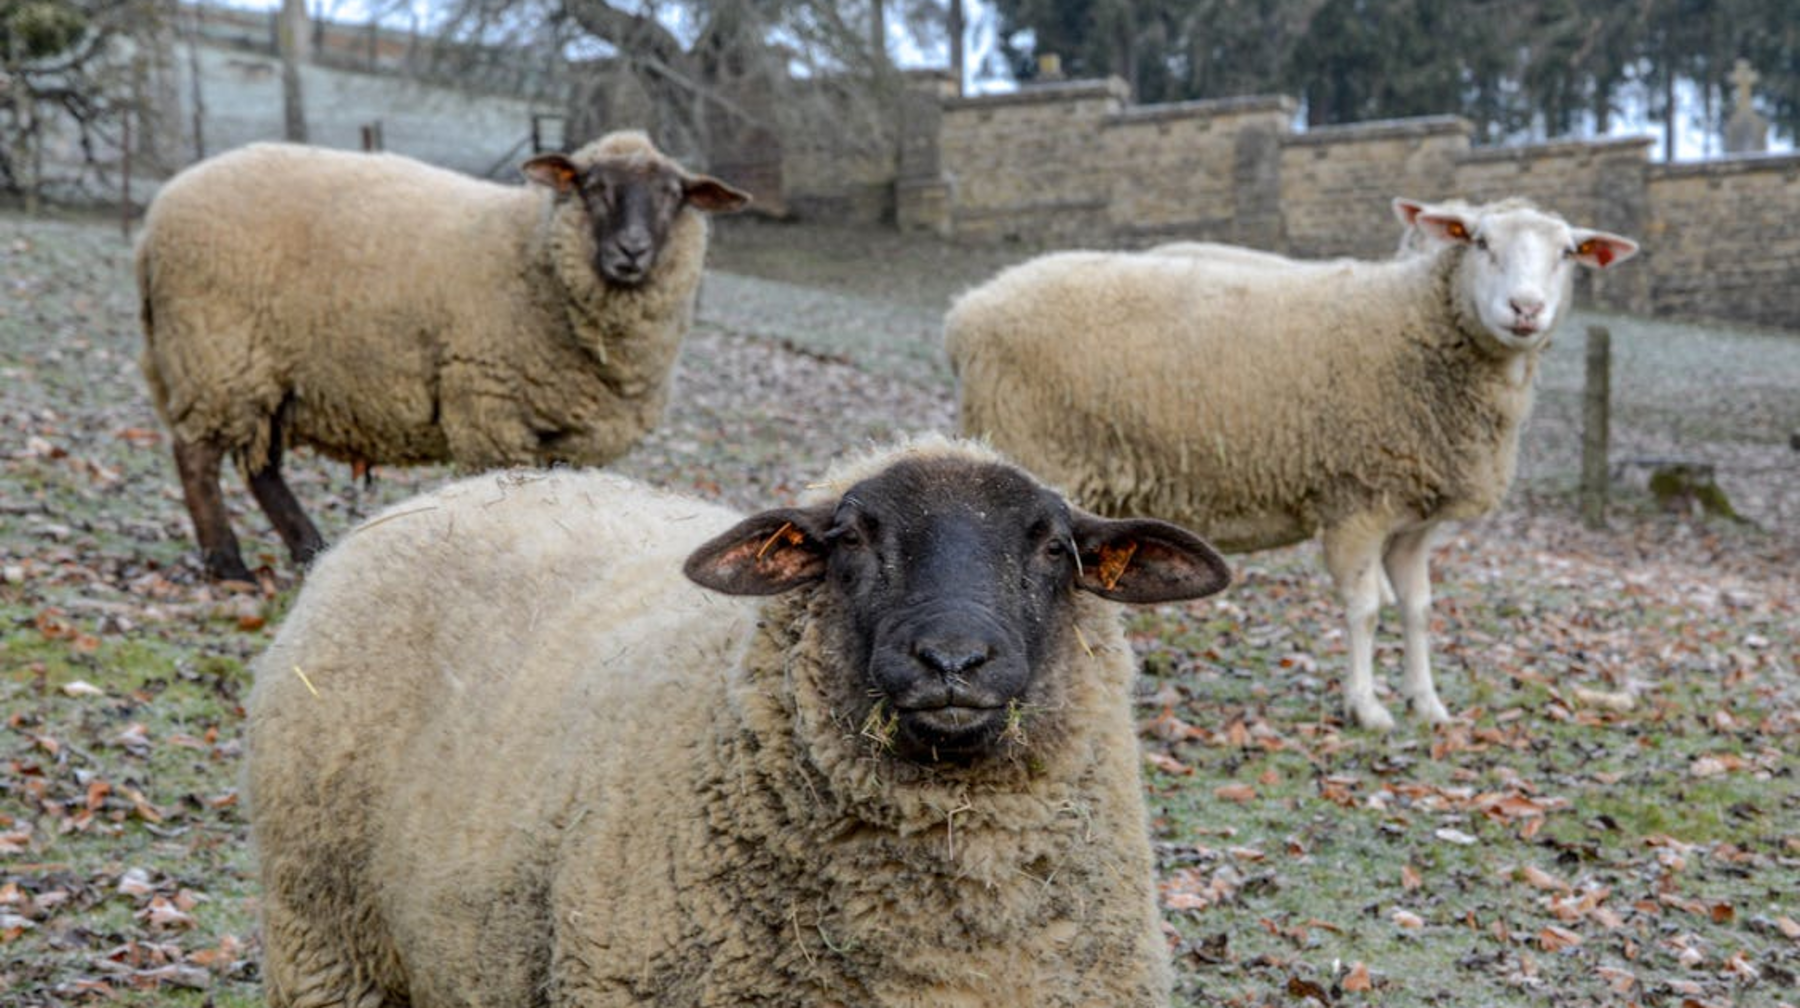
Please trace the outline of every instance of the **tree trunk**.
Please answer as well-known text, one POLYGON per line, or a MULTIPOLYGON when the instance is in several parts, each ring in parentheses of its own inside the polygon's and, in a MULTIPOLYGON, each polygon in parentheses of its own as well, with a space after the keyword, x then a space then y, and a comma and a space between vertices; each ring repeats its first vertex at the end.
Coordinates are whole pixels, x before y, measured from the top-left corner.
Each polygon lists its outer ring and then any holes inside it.
POLYGON ((203 16, 199 8, 195 6, 189 15, 192 20, 184 23, 186 27, 191 109, 192 155, 195 160, 205 159, 206 155, 204 128, 206 110, 203 88, 203 76, 200 55, 200 27, 199 20, 203 16))
POLYGON ((142 57, 134 62, 140 127, 137 132, 135 153, 145 161, 152 172, 169 172, 184 163, 180 88, 175 66, 175 42, 182 11, 174 0, 161 0, 147 9, 148 17, 142 31, 142 57))
POLYGON ((308 39, 305 0, 283 0, 277 23, 277 42, 282 68, 282 85, 284 108, 284 136, 289 142, 306 143, 308 137, 300 68, 306 57, 308 39))
POLYGON ((963 0, 948 0, 948 32, 950 44, 950 69, 954 84, 954 96, 961 97, 965 92, 966 62, 965 36, 966 30, 963 0))
POLYGON ((1117 71, 1128 84, 1132 102, 1138 100, 1141 94, 1140 83, 1138 79, 1137 48, 1134 44, 1136 33, 1136 10, 1129 0, 1122 4, 1118 30, 1116 63, 1117 71))
POLYGON ((1675 161, 1676 136, 1679 120, 1675 97, 1675 86, 1676 72, 1673 60, 1665 57, 1664 66, 1665 129, 1664 160, 1671 163, 1675 161))
MULTIPOLYGON (((24 212, 31 217, 40 213, 40 179, 33 169, 38 160, 35 153, 38 143, 34 101, 29 89, 21 79, 8 89, 13 100, 14 129, 8 154, 13 180, 22 194, 24 212)), ((8 62, 12 66, 22 66, 24 62, 20 32, 11 32, 9 36, 8 62)))
POLYGON ((886 28, 886 0, 870 0, 871 11, 870 22, 870 45, 872 58, 878 76, 884 76, 890 67, 886 28))

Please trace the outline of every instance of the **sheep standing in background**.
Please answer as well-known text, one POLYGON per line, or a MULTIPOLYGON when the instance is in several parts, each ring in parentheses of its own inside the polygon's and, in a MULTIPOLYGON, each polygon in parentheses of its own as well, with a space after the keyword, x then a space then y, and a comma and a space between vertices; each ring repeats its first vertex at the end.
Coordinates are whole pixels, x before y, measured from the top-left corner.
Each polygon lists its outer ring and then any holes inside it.
POLYGON ((961 428, 994 444, 1085 506, 1107 513, 1146 513, 1192 526, 1228 552, 1272 548, 1322 534, 1325 560, 1348 614, 1350 669, 1344 692, 1348 713, 1361 726, 1388 731, 1394 720, 1374 696, 1372 640, 1384 568, 1401 605, 1405 653, 1402 693, 1425 721, 1449 719, 1433 685, 1428 659, 1429 543, 1440 522, 1482 514, 1495 506, 1513 478, 1520 429, 1530 410, 1538 354, 1568 307, 1574 265, 1603 268, 1633 255, 1637 244, 1510 201, 1500 210, 1421 212, 1414 223, 1444 246, 1433 253, 1378 262, 1293 263, 1289 268, 1202 256, 1076 252, 1048 255, 1012 268, 957 300, 947 318, 946 345, 960 381, 961 428))
POLYGON ((356 530, 316 564, 275 642, 257 662, 248 733, 251 822, 261 862, 265 982, 271 1005, 864 1006, 871 1008, 1161 1008, 1170 994, 1129 695, 1135 667, 1116 604, 1196 598, 1222 589, 1230 574, 1208 545, 1171 524, 1088 516, 979 445, 932 438, 841 466, 807 504, 746 517, 600 472, 476 477, 395 507, 356 530))
POLYGON ((284 447, 305 443, 336 459, 400 465, 450 461, 468 469, 557 462, 598 465, 620 456, 661 418, 679 342, 689 326, 708 237, 703 211, 737 210, 748 197, 717 180, 691 174, 659 153, 641 132, 606 135, 571 156, 542 155, 522 166, 531 186, 498 186, 406 158, 258 143, 202 162, 172 179, 151 205, 135 256, 146 345, 140 362, 157 409, 170 429, 183 490, 209 576, 249 581, 218 484, 223 457, 236 456, 254 495, 299 566, 325 545, 279 472, 284 447))

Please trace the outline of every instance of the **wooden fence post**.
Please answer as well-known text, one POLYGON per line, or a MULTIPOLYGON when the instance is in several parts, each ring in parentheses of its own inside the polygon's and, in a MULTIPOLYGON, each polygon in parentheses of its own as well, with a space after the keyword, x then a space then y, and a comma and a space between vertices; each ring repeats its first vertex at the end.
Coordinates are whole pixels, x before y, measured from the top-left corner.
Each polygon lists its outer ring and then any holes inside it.
POLYGON ((1609 439, 1610 363, 1610 332, 1605 326, 1591 325, 1586 332, 1586 358, 1583 409, 1582 454, 1580 493, 1582 519, 1590 527, 1602 527, 1605 522, 1609 477, 1608 449, 1609 439))

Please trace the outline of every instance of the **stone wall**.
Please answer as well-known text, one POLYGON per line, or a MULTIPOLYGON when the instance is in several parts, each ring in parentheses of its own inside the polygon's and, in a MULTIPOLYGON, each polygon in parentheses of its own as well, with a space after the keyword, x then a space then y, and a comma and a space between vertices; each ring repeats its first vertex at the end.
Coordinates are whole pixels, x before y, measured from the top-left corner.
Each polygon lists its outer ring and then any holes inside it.
POLYGON ((1643 230, 1653 313, 1672 317, 1736 319, 1800 331, 1800 155, 1753 157, 1694 165, 1656 165, 1647 172, 1649 217, 1643 230))
POLYGON ((1104 123, 1123 109, 1129 91, 1121 80, 1050 85, 976 99, 954 99, 944 102, 939 138, 939 161, 948 191, 946 220, 935 223, 934 229, 963 241, 1027 240, 1058 244, 1093 244, 1111 241, 1110 179, 1100 135, 1104 123))
POLYGON ((1384 257, 1394 253, 1400 230, 1390 207, 1395 196, 1429 199, 1458 192, 1455 181, 1456 161, 1469 150, 1470 123, 1457 117, 1433 117, 1337 126, 1282 137, 1279 169, 1284 243, 1270 248, 1310 259, 1339 256, 1384 257))
POLYGON ((1177 238, 1200 239, 1268 246, 1280 241, 1279 164, 1280 141, 1296 109, 1293 100, 1284 96, 1252 97, 1118 109, 1104 119, 1102 134, 1105 165, 1100 171, 1108 193, 1111 228, 1122 244, 1139 245, 1177 238))
POLYGON ((1392 197, 1490 199, 1521 194, 1579 224, 1631 235, 1644 245, 1638 260, 1606 274, 1583 271, 1579 295, 1588 303, 1635 313, 1735 321, 1800 331, 1800 156, 1759 156, 1677 166, 1651 164, 1649 138, 1473 148, 1471 123, 1454 116, 1438 116, 1293 131, 1294 100, 1281 95, 1132 107, 1122 81, 1065 82, 1000 96, 941 100, 935 149, 905 155, 896 189, 896 219, 903 228, 926 230, 960 241, 1022 240, 1047 246, 1138 247, 1175 238, 1225 241, 1307 257, 1390 255, 1401 232, 1391 213, 1392 197))

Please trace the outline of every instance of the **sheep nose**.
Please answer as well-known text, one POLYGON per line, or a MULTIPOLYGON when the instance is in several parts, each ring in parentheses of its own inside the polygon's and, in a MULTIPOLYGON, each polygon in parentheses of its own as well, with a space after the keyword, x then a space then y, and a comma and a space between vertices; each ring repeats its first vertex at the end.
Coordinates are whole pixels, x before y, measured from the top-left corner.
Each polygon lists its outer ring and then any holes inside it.
POLYGON ((913 647, 914 656, 924 665, 945 677, 965 675, 987 662, 993 656, 993 647, 989 644, 971 639, 922 640, 913 647))
POLYGON ((615 244, 618 251, 630 262, 637 263, 647 258, 653 246, 649 235, 635 231, 631 231, 620 235, 615 244))
POLYGON ((1519 320, 1528 322, 1534 320, 1543 311, 1545 304, 1541 298, 1521 296, 1510 299, 1508 304, 1519 320))

